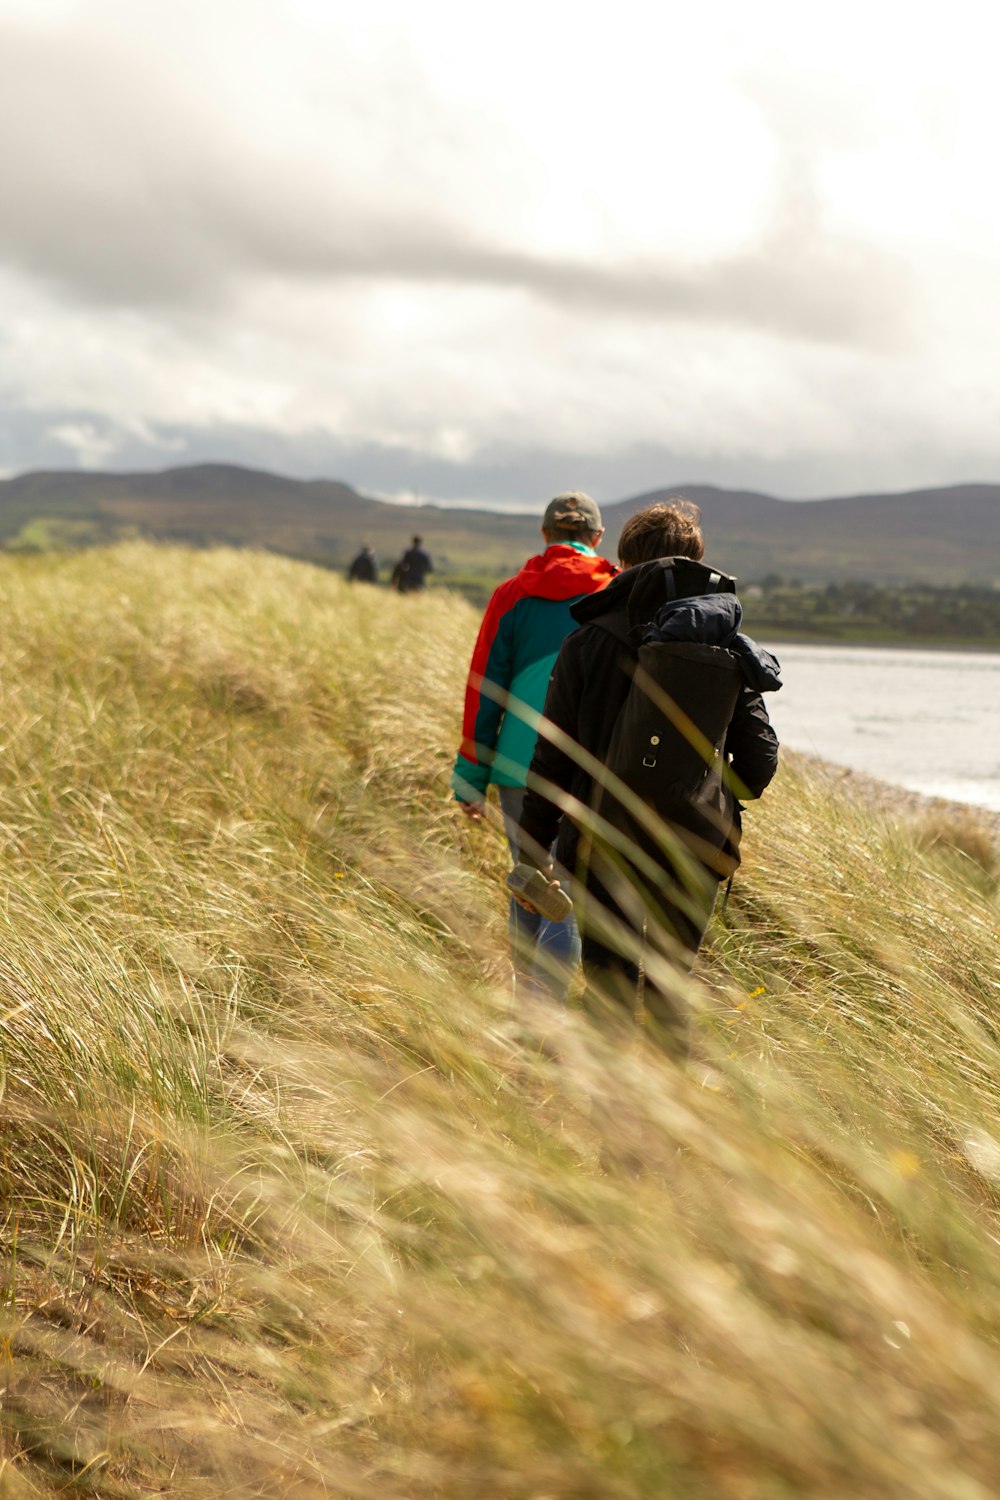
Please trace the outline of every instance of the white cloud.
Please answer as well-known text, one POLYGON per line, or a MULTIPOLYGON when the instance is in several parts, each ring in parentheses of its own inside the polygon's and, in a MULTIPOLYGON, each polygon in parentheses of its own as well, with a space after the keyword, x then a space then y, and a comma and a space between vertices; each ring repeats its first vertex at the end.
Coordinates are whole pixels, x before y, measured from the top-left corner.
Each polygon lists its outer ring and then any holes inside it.
POLYGON ((48 436, 70 450, 81 468, 98 468, 112 456, 116 446, 113 439, 99 432, 93 423, 87 422, 57 424, 49 429, 48 436))
POLYGON ((9 410, 40 417, 9 430, 61 445, 81 465, 218 432, 253 431, 458 465, 491 464, 501 452, 576 452, 594 457, 657 448, 721 465, 815 464, 814 493, 832 456, 863 485, 876 465, 939 463, 960 473, 1000 463, 993 381, 1000 216, 989 168, 998 119, 982 10, 958 1, 945 28, 898 6, 846 3, 830 14, 788 4, 655 9, 627 0, 589 20, 569 5, 509 3, 501 13, 433 0, 418 8, 372 0, 362 19, 318 0, 44 4, 0 0, 0 313, 0 391, 9 410))

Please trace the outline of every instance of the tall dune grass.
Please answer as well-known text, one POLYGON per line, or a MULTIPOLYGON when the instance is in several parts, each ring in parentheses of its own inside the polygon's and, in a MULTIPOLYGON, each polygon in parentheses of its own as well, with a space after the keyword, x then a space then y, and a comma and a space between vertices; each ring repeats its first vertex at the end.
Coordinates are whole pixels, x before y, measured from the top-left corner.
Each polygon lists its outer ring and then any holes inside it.
POLYGON ((126 547, 102 554, 0 563, 0 925, 2 1296, 0 1494, 265 1495, 508 1500, 842 1496, 990 1500, 1000 1489, 1000 972, 996 875, 957 846, 870 816, 793 761, 749 818, 746 860, 692 981, 695 1057, 683 1073, 641 1040, 616 1045, 570 1010, 552 1047, 535 1045, 507 993, 501 833, 456 818, 446 789, 476 615, 457 598, 401 598, 273 557, 126 547))

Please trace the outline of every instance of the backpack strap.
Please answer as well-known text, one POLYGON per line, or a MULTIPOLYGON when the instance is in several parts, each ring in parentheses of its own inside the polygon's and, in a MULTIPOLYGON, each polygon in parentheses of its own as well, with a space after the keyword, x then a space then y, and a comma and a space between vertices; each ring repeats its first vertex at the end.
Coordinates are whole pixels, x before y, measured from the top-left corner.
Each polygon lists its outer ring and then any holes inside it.
MULTIPOLYGON (((662 577, 664 588, 665 602, 670 602, 678 598, 676 579, 673 565, 674 559, 663 559, 662 564, 663 572, 662 577)), ((702 592, 706 594, 711 594, 719 591, 723 580, 723 574, 713 569, 708 572, 702 592)))
POLYGON ((630 632, 644 630, 658 610, 665 604, 687 596, 687 584, 696 581, 695 593, 715 593, 726 587, 733 589, 734 579, 685 558, 663 558, 643 565, 641 574, 624 607, 597 618, 593 621, 634 650, 637 638, 630 632), (681 575, 685 592, 679 593, 675 564, 688 566, 690 573, 681 575))

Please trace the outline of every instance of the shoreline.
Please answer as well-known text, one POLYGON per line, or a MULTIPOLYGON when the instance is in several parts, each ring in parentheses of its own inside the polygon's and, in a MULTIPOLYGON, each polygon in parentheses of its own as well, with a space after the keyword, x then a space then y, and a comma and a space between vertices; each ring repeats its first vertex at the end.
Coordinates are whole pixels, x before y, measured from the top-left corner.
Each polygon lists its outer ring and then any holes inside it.
POLYGON ((864 772, 840 765, 808 752, 788 749, 782 752, 784 756, 803 764, 852 801, 863 804, 872 811, 893 818, 905 817, 914 820, 933 815, 944 816, 967 825, 973 824, 985 830, 1000 848, 1000 812, 977 804, 956 801, 914 791, 864 772))
POLYGON ((752 628, 751 635, 762 644, 805 646, 836 648, 914 652, 920 651, 985 656, 993 655, 1000 656, 1000 640, 983 643, 937 641, 922 641, 872 639, 795 635, 767 635, 752 628))

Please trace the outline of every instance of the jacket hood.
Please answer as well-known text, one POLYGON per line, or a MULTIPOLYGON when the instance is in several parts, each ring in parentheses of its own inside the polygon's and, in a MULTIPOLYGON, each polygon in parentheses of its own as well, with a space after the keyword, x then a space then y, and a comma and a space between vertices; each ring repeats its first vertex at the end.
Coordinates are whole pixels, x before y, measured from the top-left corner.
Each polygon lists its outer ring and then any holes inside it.
POLYGON ((529 559, 511 582, 516 585, 516 592, 521 595, 559 601, 604 590, 606 585, 617 576, 617 568, 608 559, 582 552, 571 546, 552 543, 544 552, 529 559))
POLYGON ((714 592, 735 593, 735 579, 706 564, 684 557, 653 560, 628 568, 617 575, 599 597, 583 599, 571 608, 571 614, 581 625, 611 611, 625 610, 629 627, 646 624, 652 621, 661 607, 670 600, 714 592))

